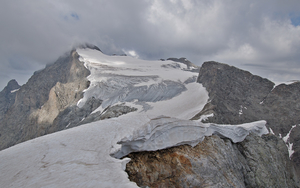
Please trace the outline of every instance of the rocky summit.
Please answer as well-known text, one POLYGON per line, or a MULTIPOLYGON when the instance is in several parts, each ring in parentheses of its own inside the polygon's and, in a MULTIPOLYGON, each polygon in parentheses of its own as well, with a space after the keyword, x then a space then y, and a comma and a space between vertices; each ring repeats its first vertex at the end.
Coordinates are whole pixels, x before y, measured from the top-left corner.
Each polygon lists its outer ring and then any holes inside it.
POLYGON ((127 56, 105 55, 97 46, 87 44, 76 47, 62 56, 57 61, 34 73, 27 83, 21 86, 12 79, 0 93, 0 166, 1 172, 0 187, 252 187, 299 187, 300 166, 300 82, 276 85, 273 82, 232 66, 212 61, 203 63, 200 68, 184 58, 171 58, 159 61, 146 61, 127 56))

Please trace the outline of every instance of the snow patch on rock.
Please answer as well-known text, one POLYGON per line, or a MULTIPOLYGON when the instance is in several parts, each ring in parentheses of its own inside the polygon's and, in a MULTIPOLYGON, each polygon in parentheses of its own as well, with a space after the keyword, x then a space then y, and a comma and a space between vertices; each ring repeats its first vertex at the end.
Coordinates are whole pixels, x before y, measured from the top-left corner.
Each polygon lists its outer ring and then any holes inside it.
POLYGON ((292 131, 296 126, 295 124, 294 127, 293 125, 289 132, 286 136, 282 137, 283 141, 285 142, 288 149, 289 155, 290 159, 291 157, 294 152, 293 148, 292 150, 293 144, 294 143, 290 143, 289 138, 292 131))

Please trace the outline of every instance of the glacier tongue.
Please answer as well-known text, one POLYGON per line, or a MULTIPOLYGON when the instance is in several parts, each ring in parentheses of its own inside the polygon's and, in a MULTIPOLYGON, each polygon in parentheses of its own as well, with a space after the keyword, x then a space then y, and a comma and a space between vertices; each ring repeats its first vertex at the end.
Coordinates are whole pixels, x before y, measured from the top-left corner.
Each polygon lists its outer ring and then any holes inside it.
POLYGON ((145 151, 153 151, 167 148, 180 145, 188 144, 194 147, 196 145, 203 140, 205 136, 210 136, 216 134, 231 139, 234 143, 243 141, 250 132, 260 135, 269 133, 265 125, 267 121, 260 121, 238 125, 226 125, 206 124, 199 122, 188 120, 183 120, 163 116, 153 119, 140 129, 136 130, 133 134, 129 136, 124 138, 117 143, 122 145, 120 149, 112 154, 115 158, 121 158, 127 155, 132 152, 145 151))

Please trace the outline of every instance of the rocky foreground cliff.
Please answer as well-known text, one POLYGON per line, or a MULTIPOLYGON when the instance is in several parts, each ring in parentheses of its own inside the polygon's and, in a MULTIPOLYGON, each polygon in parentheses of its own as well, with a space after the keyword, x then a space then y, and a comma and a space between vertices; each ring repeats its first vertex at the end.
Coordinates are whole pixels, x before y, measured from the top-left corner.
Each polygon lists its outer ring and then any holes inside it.
POLYGON ((234 144, 228 139, 223 139, 215 135, 210 137, 206 137, 204 141, 193 147, 186 145, 180 146, 158 151, 150 152, 142 152, 129 154, 128 157, 132 159, 127 165, 126 171, 129 175, 130 180, 136 182, 139 186, 158 187, 240 187, 249 187, 253 188, 258 187, 297 187, 296 181, 292 165, 289 159, 284 142, 273 135, 266 135, 261 137, 251 134, 242 142, 234 144))
MULTIPOLYGON (((282 84, 275 87, 273 82, 232 66, 215 62, 205 62, 200 69, 184 58, 170 58, 168 63, 157 66, 167 72, 173 70, 179 71, 183 74, 189 73, 198 74, 183 81, 166 81, 149 73, 150 76, 137 76, 119 75, 134 68, 112 67, 108 64, 95 65, 94 70, 102 70, 101 76, 107 76, 106 82, 91 83, 88 77, 91 73, 82 60, 75 48, 57 60, 54 64, 48 65, 45 69, 35 72, 25 85, 19 86, 15 80, 10 81, 5 89, 0 92, 0 150, 4 149, 27 140, 92 122, 118 117, 124 114, 139 111, 148 112, 156 108, 156 114, 162 109, 174 108, 171 114, 177 112, 176 116, 189 117, 185 114, 191 104, 185 105, 183 100, 190 95, 181 98, 180 106, 164 102, 192 89, 196 86, 200 88, 191 93, 194 97, 198 95, 197 100, 201 100, 202 93, 195 93, 201 90, 200 84, 204 85, 209 97, 208 102, 199 109, 191 119, 197 121, 233 125, 261 120, 266 120, 268 129, 274 133, 260 137, 251 133, 243 142, 233 143, 230 139, 215 135, 207 137, 200 143, 194 147, 184 145, 156 151, 147 151, 131 153, 127 156, 132 159, 127 165, 126 171, 130 180, 136 182, 139 186, 162 187, 299 187, 300 163, 300 83, 296 82, 288 85, 282 84), (85 103, 80 103, 88 87, 93 95, 85 95, 85 103), (162 106, 155 106, 157 101, 162 102, 162 106), (133 106, 126 105, 126 102, 132 102, 133 106), (97 111, 102 104, 105 108, 97 111)), ((101 51, 96 46, 87 45, 83 47, 101 51)), ((192 105, 203 104, 198 101, 192 101, 192 105)), ((115 65, 120 65, 125 62, 116 62, 115 65)))

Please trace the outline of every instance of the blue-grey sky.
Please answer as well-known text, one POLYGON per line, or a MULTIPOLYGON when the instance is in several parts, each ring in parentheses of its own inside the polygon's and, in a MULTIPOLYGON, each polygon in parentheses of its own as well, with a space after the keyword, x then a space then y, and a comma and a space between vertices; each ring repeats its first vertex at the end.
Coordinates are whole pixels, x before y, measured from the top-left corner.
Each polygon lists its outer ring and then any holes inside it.
POLYGON ((10 79, 16 79, 20 84, 24 84, 35 71, 41 69, 47 64, 53 62, 65 52, 71 49, 74 45, 87 42, 97 45, 103 52, 109 54, 120 53, 136 54, 139 58, 153 60, 171 57, 185 57, 200 66, 204 61, 213 60, 233 65, 277 82, 278 81, 300 80, 300 0, 227 0, 129 0, 91 0, 87 1, 81 0, 2 0, 0 8, 0 22, 1 26, 0 39, 0 89, 4 87, 10 79))

